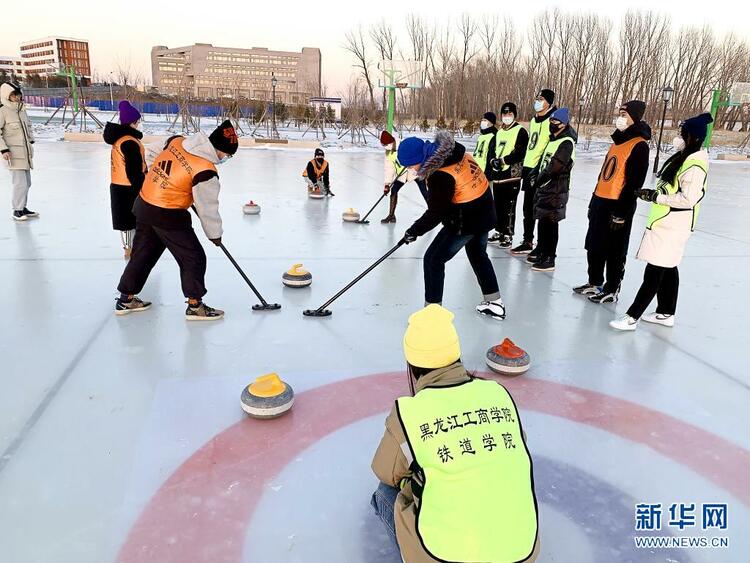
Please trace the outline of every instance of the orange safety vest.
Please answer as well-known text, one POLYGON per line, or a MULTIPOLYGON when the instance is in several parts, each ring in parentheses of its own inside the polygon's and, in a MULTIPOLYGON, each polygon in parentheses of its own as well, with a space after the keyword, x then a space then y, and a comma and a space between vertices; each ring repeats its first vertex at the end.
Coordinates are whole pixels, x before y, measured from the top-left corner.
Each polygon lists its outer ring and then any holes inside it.
POLYGON ((216 172, 216 167, 208 160, 188 152, 183 148, 184 138, 178 137, 171 141, 155 160, 145 180, 140 194, 142 199, 155 206, 168 209, 188 209, 193 203, 192 190, 195 176, 202 172, 209 171, 216 172))
POLYGON ((459 163, 440 168, 439 171, 448 173, 455 179, 455 191, 453 196, 452 203, 459 204, 470 202, 479 198, 488 190, 489 183, 484 173, 474 159, 467 153, 459 163))
MULTIPOLYGON (((324 159, 323 164, 319 167, 314 158, 310 161, 312 164, 317 178, 320 179, 328 167, 328 162, 324 159)), ((308 177, 307 168, 303 172, 303 177, 308 177)))
POLYGON ((117 140, 112 146, 111 153, 111 183, 116 185, 132 187, 132 185, 126 174, 125 158, 122 152, 121 147, 122 143, 126 141, 134 141, 138 144, 141 154, 144 176, 147 172, 147 168, 145 156, 145 149, 141 142, 133 136, 127 135, 117 140))
POLYGON ((595 190, 595 195, 605 199, 618 200, 625 184, 625 177, 626 163, 636 145, 640 142, 645 142, 645 139, 641 137, 636 137, 621 144, 612 144, 610 147, 599 175, 597 184, 595 190))

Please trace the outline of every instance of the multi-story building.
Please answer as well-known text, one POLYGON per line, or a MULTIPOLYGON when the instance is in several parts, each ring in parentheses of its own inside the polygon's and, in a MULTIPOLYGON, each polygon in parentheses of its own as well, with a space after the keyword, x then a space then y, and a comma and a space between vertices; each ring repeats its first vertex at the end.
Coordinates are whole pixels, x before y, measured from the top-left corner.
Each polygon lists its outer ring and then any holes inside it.
POLYGON ((0 55, 0 75, 3 75, 10 79, 21 81, 23 80, 24 76, 22 61, 21 57, 0 55))
POLYGON ((265 48, 255 48, 248 49, 215 47, 210 44, 198 44, 177 48, 158 46, 152 47, 151 58, 153 83, 160 93, 174 95, 187 92, 192 97, 207 99, 228 96, 260 100, 270 100, 272 96, 272 78, 276 79, 276 101, 292 104, 306 104, 309 97, 319 95, 321 86, 321 54, 318 48, 303 48, 301 52, 272 51, 265 48))
POLYGON ((56 74, 61 68, 73 66, 77 75, 83 78, 84 83, 90 81, 91 75, 91 68, 88 41, 77 39, 61 37, 46 37, 44 38, 25 42, 20 45, 20 55, 23 62, 24 73, 27 77, 31 75, 47 76, 56 74))

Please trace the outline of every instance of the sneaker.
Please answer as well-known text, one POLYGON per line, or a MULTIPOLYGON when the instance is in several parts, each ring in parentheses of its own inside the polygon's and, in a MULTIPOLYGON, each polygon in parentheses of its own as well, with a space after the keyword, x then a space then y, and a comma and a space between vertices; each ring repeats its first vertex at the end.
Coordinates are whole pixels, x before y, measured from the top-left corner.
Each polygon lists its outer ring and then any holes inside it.
POLYGON ((16 221, 26 221, 28 220, 28 216, 23 213, 23 211, 22 211, 17 210, 13 212, 12 218, 16 221))
POLYGON ((221 319, 224 315, 224 311, 212 308, 201 301, 198 305, 194 306, 188 305, 185 315, 187 320, 192 321, 212 321, 221 319))
POLYGON ((573 292, 580 295, 593 295, 602 292, 602 287, 587 283, 583 285, 573 288, 573 292))
POLYGON ((506 236, 502 238, 502 239, 499 243, 499 247, 502 248, 511 248, 512 244, 512 240, 510 236, 506 236))
POLYGON ((29 208, 25 208, 22 210, 22 214, 30 218, 35 218, 39 216, 39 214, 28 209, 29 208))
POLYGON ((621 331, 632 331, 636 330, 637 324, 638 321, 630 316, 626 314, 612 321, 610 321, 609 326, 616 330, 621 331))
POLYGON ((592 295, 589 295, 588 300, 592 302, 597 304, 606 303, 614 303, 618 301, 618 293, 614 293, 602 291, 592 295))
POLYGON ((674 327, 674 315, 665 314, 653 312, 646 315, 642 317, 643 321, 668 327, 674 327))
POLYGON ((488 243, 498 243, 502 240, 502 236, 497 232, 493 233, 488 239, 488 243))
POLYGON ((537 263, 540 259, 540 257, 536 251, 537 250, 535 250, 528 254, 526 258, 526 262, 529 264, 533 264, 537 263))
POLYGON ((125 315, 134 312, 144 311, 150 308, 152 304, 151 302, 145 302, 136 296, 133 296, 131 300, 125 301, 120 298, 116 298, 115 314, 119 316, 125 315))
POLYGON ((555 262, 554 258, 546 257, 540 257, 532 266, 532 270, 542 272, 555 271, 555 262))
POLYGON ((503 320, 506 316, 506 312, 504 304, 501 298, 499 298, 493 301, 484 301, 476 307, 477 312, 481 314, 486 315, 496 320, 503 320))
POLYGON ((529 242, 524 241, 524 242, 511 250, 511 254, 520 255, 528 254, 533 251, 533 245, 529 242))
POLYGON ((388 215, 388 216, 381 220, 381 224, 383 224, 396 223, 396 219, 395 215, 388 215))
POLYGON ((329 190, 326 192, 326 196, 330 197, 334 197, 335 195, 332 191, 329 190))

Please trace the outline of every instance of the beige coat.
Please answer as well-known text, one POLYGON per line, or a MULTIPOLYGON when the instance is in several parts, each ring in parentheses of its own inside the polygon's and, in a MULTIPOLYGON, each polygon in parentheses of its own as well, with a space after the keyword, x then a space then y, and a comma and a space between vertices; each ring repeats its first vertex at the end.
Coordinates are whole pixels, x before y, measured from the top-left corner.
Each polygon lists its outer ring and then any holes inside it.
MULTIPOLYGON (((646 229, 637 254, 637 258, 656 266, 670 268, 678 266, 682 259, 687 242, 692 234, 692 225, 693 213, 689 211, 681 212, 672 211, 667 215, 654 223, 650 229, 646 229)), ((702 169, 695 166, 690 168, 677 177, 676 181, 679 189, 675 194, 666 195, 661 193, 657 198, 657 203, 669 206, 675 209, 691 210, 705 197, 705 187, 706 175, 702 169)), ((708 154, 704 149, 691 155, 690 158, 704 161, 708 166, 708 154)))
POLYGON ((0 85, 0 135, 0 154, 10 150, 11 158, 10 170, 33 170, 33 148, 34 138, 31 124, 22 102, 10 102, 9 97, 13 91, 13 87, 9 83, 0 85))
MULTIPOLYGON (((412 476, 409 467, 410 463, 404 453, 409 451, 408 444, 394 405, 385 422, 385 431, 372 462, 373 471, 380 481, 393 487, 398 487, 403 479, 412 476)), ((399 491, 394 509, 395 529, 402 558, 405 563, 433 563, 437 561, 424 550, 416 531, 416 516, 419 499, 415 498, 411 486, 411 482, 408 478, 404 487, 399 491)), ((416 393, 428 386, 438 387, 458 384, 468 381, 470 378, 462 363, 458 362, 450 366, 433 371, 419 378, 416 382, 416 393)), ((537 540, 534 552, 527 561, 532 562, 536 560, 539 548, 539 541, 537 540)))

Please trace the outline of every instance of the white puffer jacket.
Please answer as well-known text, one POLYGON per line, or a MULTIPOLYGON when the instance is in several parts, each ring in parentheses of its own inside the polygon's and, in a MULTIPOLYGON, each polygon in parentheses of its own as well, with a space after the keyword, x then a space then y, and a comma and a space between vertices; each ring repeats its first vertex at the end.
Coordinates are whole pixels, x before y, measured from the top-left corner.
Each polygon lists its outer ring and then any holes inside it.
POLYGON ((9 97, 15 88, 8 83, 3 83, 0 87, 0 131, 0 154, 10 151, 11 157, 10 170, 31 170, 33 166, 33 145, 34 139, 31 124, 22 102, 11 102, 9 97))

